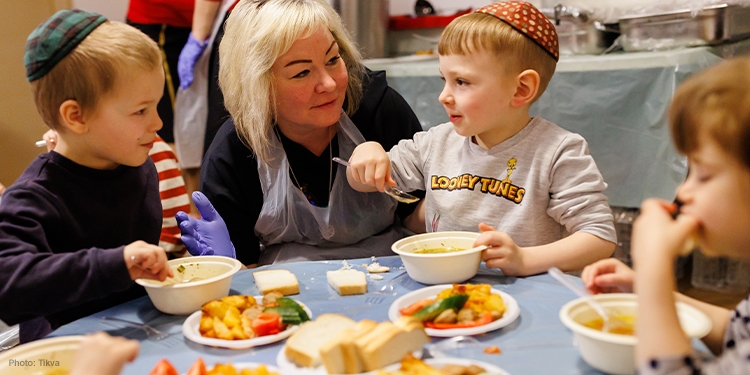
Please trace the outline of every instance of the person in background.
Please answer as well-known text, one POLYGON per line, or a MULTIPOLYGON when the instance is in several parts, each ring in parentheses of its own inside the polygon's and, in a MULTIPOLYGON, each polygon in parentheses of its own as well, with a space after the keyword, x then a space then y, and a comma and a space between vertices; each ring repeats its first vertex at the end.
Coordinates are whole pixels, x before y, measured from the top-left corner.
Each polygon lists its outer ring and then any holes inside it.
POLYGON ((0 185, 0 201, 1 201, 3 193, 5 192, 6 188, 1 182, 0 185))
POLYGON ((491 4, 454 20, 446 27, 438 43, 440 70, 446 84, 439 98, 451 121, 415 135, 414 139, 401 142, 387 153, 381 145, 373 142, 363 143, 354 150, 347 173, 353 186, 360 191, 383 191, 385 184, 396 185, 406 190, 427 189, 423 212, 433 231, 482 231, 474 246, 488 245, 482 256, 488 267, 500 268, 505 275, 520 276, 542 273, 553 266, 569 271, 581 269, 592 262, 610 256, 614 250, 616 237, 613 219, 604 191, 606 186, 582 136, 565 130, 539 117, 530 118, 528 109, 543 93, 554 72, 559 55, 556 32, 552 23, 530 3, 517 1, 491 4))
POLYGON ((390 245, 408 233, 401 225, 401 220, 410 214, 414 207, 397 205, 396 201, 384 194, 362 194, 351 189, 331 157, 348 158, 356 145, 367 140, 379 142, 388 148, 421 130, 421 125, 404 99, 388 86, 383 72, 370 72, 362 65, 360 55, 337 14, 329 4, 320 0, 240 1, 229 15, 220 47, 221 61, 219 79, 231 118, 225 122, 208 150, 202 167, 201 188, 206 197, 193 197, 205 220, 194 220, 178 213, 177 217, 187 248, 195 255, 210 250, 232 256, 234 247, 238 260, 248 265, 301 260, 353 258, 392 254, 390 245))
POLYGON ((649 199, 643 202, 639 216, 633 224, 631 243, 634 271, 615 258, 599 261, 585 268, 582 275, 585 286, 594 293, 635 291, 637 295, 636 345, 635 358, 640 374, 735 374, 746 373, 750 365, 750 296, 741 302, 733 311, 698 301, 676 292, 675 261, 681 253, 697 244, 700 251, 708 255, 749 258, 750 230, 750 197, 746 194, 750 180, 750 58, 742 57, 722 62, 691 77, 677 89, 669 113, 672 137, 678 151, 687 156, 690 171, 684 183, 677 190, 677 200, 682 204, 656 199, 649 199), (713 322, 712 330, 701 340, 718 356, 715 360, 705 361, 693 352, 690 341, 681 329, 674 301, 685 302, 703 311, 713 322))
MULTIPOLYGON (((181 240, 180 232, 175 217, 177 211, 190 212, 190 201, 176 156, 170 146, 163 140, 158 135, 148 155, 154 163, 158 174, 159 184, 159 191, 162 209, 162 227, 158 245, 173 257, 182 257, 189 254, 181 240)), ((43 136, 48 152, 54 150, 58 136, 54 130, 50 129, 43 136)))
POLYGON ((0 307, 0 319, 9 324, 20 323, 20 342, 27 342, 43 337, 61 325, 143 295, 144 291, 132 281, 138 278, 163 280, 172 275, 164 249, 158 247, 162 216, 156 169, 148 155, 162 125, 156 109, 163 92, 164 78, 158 46, 144 34, 127 24, 109 21, 103 16, 77 9, 66 9, 56 13, 33 30, 27 41, 24 59, 26 73, 37 108, 44 122, 58 133, 55 150, 38 156, 5 192, 0 207, 0 307))

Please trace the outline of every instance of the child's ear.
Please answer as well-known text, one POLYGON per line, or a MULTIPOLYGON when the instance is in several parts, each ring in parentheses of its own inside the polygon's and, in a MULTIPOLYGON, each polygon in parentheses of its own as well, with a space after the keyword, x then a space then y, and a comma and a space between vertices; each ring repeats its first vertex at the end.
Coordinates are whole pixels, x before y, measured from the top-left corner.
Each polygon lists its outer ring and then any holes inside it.
POLYGON ((59 114, 61 118, 61 125, 65 128, 77 134, 84 134, 88 129, 83 117, 83 111, 79 103, 75 100, 69 99, 62 103, 59 108, 59 114))
POLYGON ((541 78, 536 70, 528 69, 521 72, 518 76, 518 81, 517 90, 510 104, 515 107, 521 107, 533 101, 537 94, 539 89, 541 78))

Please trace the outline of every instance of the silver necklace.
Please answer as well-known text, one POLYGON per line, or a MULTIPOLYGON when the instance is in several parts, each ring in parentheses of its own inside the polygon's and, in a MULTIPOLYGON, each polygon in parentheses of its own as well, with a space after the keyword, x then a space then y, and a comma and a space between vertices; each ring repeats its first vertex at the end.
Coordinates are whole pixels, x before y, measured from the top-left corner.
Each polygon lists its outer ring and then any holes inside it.
MULTIPOLYGON (((329 142, 329 177, 328 182, 329 204, 330 202, 330 194, 332 186, 332 149, 332 139, 330 135, 330 127, 328 128, 329 142)), ((316 205, 315 202, 309 200, 308 193, 304 187, 299 183, 287 156, 287 162, 289 166, 289 169, 297 187, 311 204, 316 205)), ((278 127, 274 127, 277 137, 281 144, 281 140, 279 132, 278 127)), ((282 147, 283 149, 283 142, 282 147)))

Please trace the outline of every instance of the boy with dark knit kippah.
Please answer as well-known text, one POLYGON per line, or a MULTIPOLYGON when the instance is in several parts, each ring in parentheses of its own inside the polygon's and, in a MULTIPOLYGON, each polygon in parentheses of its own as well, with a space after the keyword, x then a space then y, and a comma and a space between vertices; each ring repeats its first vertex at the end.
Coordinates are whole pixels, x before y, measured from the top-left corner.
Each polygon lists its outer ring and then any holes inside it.
POLYGON ((557 34, 551 22, 531 4, 519 0, 488 5, 452 21, 442 33, 438 46, 440 71, 446 83, 439 98, 451 121, 416 134, 413 140, 403 140, 387 153, 378 143, 367 142, 358 146, 353 153, 347 173, 352 186, 361 191, 383 190, 386 183, 410 190, 427 190, 423 207, 428 231, 482 231, 474 246, 488 245, 482 256, 488 267, 500 268, 506 275, 519 276, 541 273, 553 266, 569 271, 581 269, 590 262, 609 257, 614 250, 615 234, 612 214, 603 192, 606 186, 583 138, 539 117, 530 117, 529 108, 543 93, 555 70, 559 55, 557 34))
POLYGON ((15 183, 7 189, 0 204, 0 307, 0 319, 10 324, 20 323, 20 340, 26 342, 43 337, 61 325, 144 294, 132 281, 137 278, 164 280, 171 275, 164 250, 158 246, 162 217, 156 169, 148 154, 162 125, 155 108, 162 95, 164 79, 158 47, 145 35, 131 27, 82 10, 70 9, 58 12, 35 29, 28 38, 24 60, 35 103, 45 123, 59 134, 55 151, 38 156, 15 183))

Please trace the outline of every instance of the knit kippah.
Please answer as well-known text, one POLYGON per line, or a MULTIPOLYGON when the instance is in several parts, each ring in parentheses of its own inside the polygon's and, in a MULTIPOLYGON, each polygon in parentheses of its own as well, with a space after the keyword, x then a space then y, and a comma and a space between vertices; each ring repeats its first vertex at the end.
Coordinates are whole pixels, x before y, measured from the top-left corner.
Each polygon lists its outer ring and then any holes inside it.
POLYGON ((539 45, 557 61, 559 60, 559 51, 558 38, 554 26, 548 18, 532 5, 523 1, 511 1, 494 3, 477 9, 475 12, 491 15, 506 23, 539 45))
POLYGON ((60 61, 66 56, 97 27, 108 19, 104 16, 78 9, 67 9, 59 11, 34 29, 27 39, 24 58, 27 80, 33 82, 46 74, 60 61))

